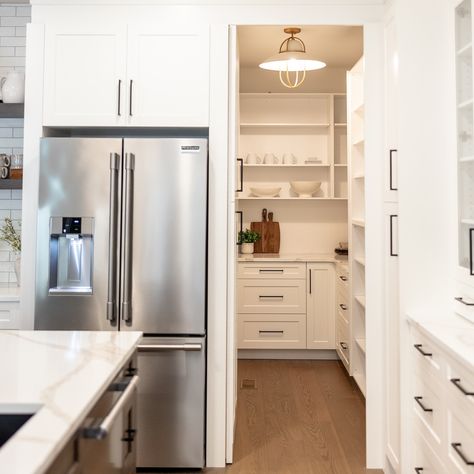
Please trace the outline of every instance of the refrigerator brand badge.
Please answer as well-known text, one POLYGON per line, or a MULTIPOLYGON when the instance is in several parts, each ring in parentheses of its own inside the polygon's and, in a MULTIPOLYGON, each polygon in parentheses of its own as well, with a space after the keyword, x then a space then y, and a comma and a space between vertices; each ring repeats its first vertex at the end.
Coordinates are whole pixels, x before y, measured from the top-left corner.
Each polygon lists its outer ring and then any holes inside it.
POLYGON ((181 146, 181 150, 182 152, 193 153, 199 152, 200 148, 200 146, 194 145, 190 145, 188 146, 181 146))

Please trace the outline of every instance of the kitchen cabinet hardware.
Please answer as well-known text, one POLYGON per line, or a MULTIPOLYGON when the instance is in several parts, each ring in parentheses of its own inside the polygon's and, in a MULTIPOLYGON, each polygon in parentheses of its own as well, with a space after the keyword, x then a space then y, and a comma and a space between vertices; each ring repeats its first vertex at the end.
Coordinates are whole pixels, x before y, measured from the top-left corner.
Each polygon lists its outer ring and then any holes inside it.
POLYGON ((121 116, 121 83, 122 83, 121 79, 119 79, 118 84, 118 104, 117 115, 120 116, 121 116))
POLYGON ((284 296, 282 295, 259 295, 259 299, 279 299, 283 300, 284 298, 284 296))
POLYGON ((338 305, 340 306, 340 308, 345 311, 348 309, 347 305, 346 305, 342 303, 338 305))
POLYGON ((131 78, 130 82, 129 91, 129 116, 133 116, 133 81, 131 78))
POLYGON ((283 273, 284 271, 284 269, 259 269, 259 273, 283 273))
POLYGON ((463 297, 455 297, 455 300, 467 306, 474 306, 474 302, 471 303, 464 301, 463 297))
POLYGON ((339 276, 340 279, 345 282, 348 281, 348 277, 341 275, 343 276, 339 276))
POLYGON ((187 343, 185 344, 141 344, 137 346, 138 352, 151 352, 172 351, 180 350, 185 351, 201 351, 203 347, 200 343, 192 344, 187 343))
POLYGON ((124 275, 122 287, 122 318, 125 322, 130 323, 132 318, 132 306, 131 302, 132 292, 132 287, 131 277, 132 269, 132 246, 133 232, 132 228, 133 224, 133 204, 134 182, 134 177, 135 155, 131 153, 125 153, 125 178, 126 182, 125 191, 124 234, 123 245, 123 261, 124 275))
POLYGON ((313 293, 312 292, 312 272, 310 268, 309 270, 309 294, 313 293))
POLYGON ((236 192, 243 192, 243 182, 244 178, 243 173, 244 167, 242 158, 237 158, 237 160, 236 161, 240 163, 240 167, 239 165, 240 171, 240 185, 236 192))
POLYGON ((398 220, 398 215, 395 215, 393 214, 389 216, 390 218, 390 256, 397 257, 399 256, 397 251, 397 253, 394 252, 393 239, 393 222, 394 218, 397 218, 398 220))
POLYGON ((461 379, 459 378, 453 378, 449 380, 465 395, 468 396, 474 396, 474 392, 466 390, 461 384, 461 379))
POLYGON ((398 187, 393 186, 393 155, 398 153, 398 149, 391 149, 389 152, 389 189, 392 191, 398 191, 398 187))
POLYGON ((109 233, 108 278, 107 302, 106 309, 106 319, 112 322, 116 320, 116 276, 117 264, 116 260, 117 250, 116 246, 117 242, 116 236, 118 223, 118 188, 119 162, 120 158, 118 154, 114 153, 110 153, 110 171, 109 226, 109 233))
POLYGON ((422 349, 423 345, 421 344, 414 344, 415 349, 417 349, 423 356, 428 357, 430 357, 434 354, 426 352, 422 349))
MULTIPOLYGON (((239 226, 240 228, 239 233, 243 231, 243 211, 234 211, 236 212, 234 213, 239 215, 239 226)), ((237 245, 241 245, 242 243, 238 237, 236 244, 237 245)))
POLYGON ((423 472, 424 470, 424 468, 420 467, 415 467, 414 469, 417 474, 419 474, 423 472))
POLYGON ((414 399, 417 403, 422 409, 425 412, 433 412, 433 409, 429 408, 428 408, 422 403, 423 397, 421 396, 415 396, 414 399))
POLYGON ((272 334, 284 334, 284 331, 282 330, 259 330, 259 334, 267 334, 265 333, 272 334))
POLYGON ((461 449, 462 445, 462 443, 451 443, 451 445, 455 451, 465 464, 470 466, 474 466, 474 461, 471 461, 467 459, 465 455, 461 449))
POLYGON ((343 350, 347 350, 348 349, 348 345, 344 342, 340 342, 340 345, 343 350))
POLYGON ((473 257, 472 252, 473 254, 473 238, 474 228, 470 228, 469 231, 469 259, 470 275, 474 275, 474 270, 473 257))

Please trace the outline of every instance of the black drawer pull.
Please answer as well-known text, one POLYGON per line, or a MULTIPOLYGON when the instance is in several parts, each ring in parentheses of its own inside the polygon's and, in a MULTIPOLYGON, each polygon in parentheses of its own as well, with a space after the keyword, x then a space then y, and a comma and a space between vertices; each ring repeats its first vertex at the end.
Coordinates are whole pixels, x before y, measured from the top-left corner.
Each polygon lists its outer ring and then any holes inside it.
POLYGON ((284 331, 282 330, 259 330, 259 334, 284 334, 284 331))
POLYGON ((422 409, 425 412, 433 412, 433 409, 425 407, 423 403, 420 401, 424 398, 421 396, 415 396, 414 399, 422 409))
POLYGON ((423 470, 424 472, 424 468, 420 467, 418 467, 414 468, 414 469, 417 474, 420 474, 423 470))
POLYGON ((474 392, 470 392, 465 389, 461 384, 461 379, 457 378, 450 379, 450 380, 464 395, 469 396, 474 396, 474 392))
POLYGON ((345 311, 348 309, 347 305, 341 303, 340 305, 339 303, 340 308, 345 311))
POLYGON ((347 344, 344 342, 340 342, 340 345, 343 350, 347 350, 348 348, 347 344))
POLYGON ((474 306, 474 302, 469 303, 465 301, 464 301, 463 297, 455 297, 455 300, 467 306, 474 306))
POLYGON ((430 357, 434 354, 423 351, 422 346, 424 345, 420 344, 414 344, 414 346, 423 356, 428 357, 430 357))
POLYGON ((259 269, 259 273, 282 273, 285 271, 282 269, 259 269))
POLYGON ((284 298, 284 296, 280 295, 259 295, 259 299, 279 299, 283 300, 284 298))
POLYGON ((346 276, 339 276, 340 279, 345 282, 349 280, 348 279, 346 276))
POLYGON ((451 445, 458 455, 463 461, 466 465, 473 466, 474 466, 474 461, 470 461, 465 457, 464 453, 460 449, 462 445, 461 443, 452 443, 451 445))

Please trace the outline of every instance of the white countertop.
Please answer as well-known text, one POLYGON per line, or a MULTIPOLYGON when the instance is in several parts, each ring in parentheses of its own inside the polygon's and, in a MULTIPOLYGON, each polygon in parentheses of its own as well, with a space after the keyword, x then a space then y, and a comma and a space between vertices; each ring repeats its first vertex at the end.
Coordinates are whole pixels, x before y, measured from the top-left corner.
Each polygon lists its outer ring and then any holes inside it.
POLYGON ((0 302, 19 302, 20 300, 20 289, 18 286, 14 286, 6 284, 0 284, 0 302))
POLYGON ((24 474, 43 473, 76 430, 94 404, 132 354, 141 337, 141 332, 75 331, 0 331, 0 412, 28 412, 29 407, 40 407, 37 412, 0 450, 0 474, 24 474))
POLYGON ((305 254, 289 253, 287 254, 239 254, 238 261, 245 262, 264 262, 269 261, 276 262, 274 261, 287 262, 347 262, 348 256, 339 256, 335 254, 305 254))
POLYGON ((465 319, 453 312, 445 318, 434 320, 430 320, 426 317, 422 315, 409 315, 409 322, 420 331, 435 340, 443 349, 460 362, 474 370, 474 324, 465 319))

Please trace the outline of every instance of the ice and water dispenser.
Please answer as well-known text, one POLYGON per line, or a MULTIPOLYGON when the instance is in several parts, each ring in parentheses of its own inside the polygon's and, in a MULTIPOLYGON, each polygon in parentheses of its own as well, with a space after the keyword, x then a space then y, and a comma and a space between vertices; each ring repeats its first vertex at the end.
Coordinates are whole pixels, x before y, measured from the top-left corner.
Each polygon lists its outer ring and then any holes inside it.
POLYGON ((93 218, 85 217, 52 217, 50 221, 50 251, 49 255, 50 271, 49 294, 92 294, 93 250, 93 218))

